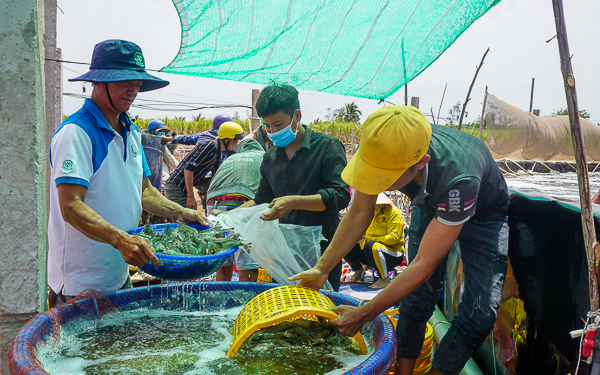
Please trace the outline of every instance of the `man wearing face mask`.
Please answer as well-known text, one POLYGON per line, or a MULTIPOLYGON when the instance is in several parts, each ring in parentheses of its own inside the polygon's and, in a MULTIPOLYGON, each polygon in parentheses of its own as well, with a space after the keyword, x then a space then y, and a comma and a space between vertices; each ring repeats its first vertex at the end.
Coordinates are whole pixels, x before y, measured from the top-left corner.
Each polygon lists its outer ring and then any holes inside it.
MULTIPOLYGON (((269 202, 270 211, 262 215, 262 220, 274 220, 279 219, 281 223, 309 226, 321 226, 326 241, 321 242, 323 252, 331 240, 340 221, 339 211, 347 207, 350 199, 349 186, 341 180, 341 173, 347 164, 344 146, 337 138, 321 133, 313 132, 307 127, 300 124, 301 114, 297 89, 288 85, 272 85, 264 88, 259 97, 256 106, 258 114, 274 146, 265 153, 261 167, 261 180, 254 199, 241 206, 246 207, 269 202)), ((339 289, 341 273, 341 261, 329 274, 329 281, 335 290, 339 289)))
POLYGON ((219 139, 215 140, 208 140, 197 143, 193 150, 189 153, 184 158, 166 182, 165 187, 165 194, 167 198, 183 206, 194 210, 198 209, 202 210, 202 202, 199 206, 195 198, 193 188, 209 184, 204 177, 210 172, 212 176, 227 156, 232 154, 240 139, 244 138, 244 132, 241 126, 234 122, 229 121, 222 124, 219 129, 219 139))
MULTIPOLYGON (((161 178, 163 191, 167 179, 169 178, 172 171, 177 167, 179 163, 171 153, 176 149, 177 145, 173 144, 168 145, 163 143, 162 150, 161 149, 163 156, 161 178)), ((171 132, 170 128, 161 120, 153 120, 148 123, 147 130, 148 134, 160 136, 165 136, 165 134, 170 134, 171 132)))

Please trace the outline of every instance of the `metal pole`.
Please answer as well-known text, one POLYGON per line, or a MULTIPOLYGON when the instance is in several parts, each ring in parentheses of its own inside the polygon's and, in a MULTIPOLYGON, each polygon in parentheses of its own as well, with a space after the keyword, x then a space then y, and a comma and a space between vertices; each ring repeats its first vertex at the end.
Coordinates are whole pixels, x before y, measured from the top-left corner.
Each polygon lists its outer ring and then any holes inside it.
POLYGON ((596 311, 600 307, 598 291, 598 253, 600 249, 597 242, 591 204, 585 146, 580 123, 574 75, 572 69, 562 0, 552 0, 562 71, 569 114, 569 118, 576 162, 581 209, 584 240, 587 257, 590 288, 590 311, 596 311))

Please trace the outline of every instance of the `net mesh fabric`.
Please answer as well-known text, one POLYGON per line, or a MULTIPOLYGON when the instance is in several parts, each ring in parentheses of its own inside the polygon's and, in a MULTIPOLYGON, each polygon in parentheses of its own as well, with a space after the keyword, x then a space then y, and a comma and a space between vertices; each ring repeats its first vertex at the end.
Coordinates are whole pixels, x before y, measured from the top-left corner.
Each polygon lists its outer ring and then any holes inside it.
MULTIPOLYGON (((573 144, 568 116, 536 116, 526 111, 521 110, 507 103, 488 93, 487 97, 484 117, 487 131, 486 143, 495 159, 506 158, 516 160, 536 160, 575 161, 573 144)), ((580 118, 582 132, 586 148, 587 162, 600 161, 600 126, 590 121, 580 118)))
POLYGON ((180 16, 182 35, 179 53, 172 62, 160 71, 166 72, 263 84, 279 83, 292 85, 299 89, 378 99, 386 98, 419 74, 434 61, 477 19, 500 0, 383 0, 295 0, 281 1, 259 0, 236 1, 232 0, 172 0, 180 16))

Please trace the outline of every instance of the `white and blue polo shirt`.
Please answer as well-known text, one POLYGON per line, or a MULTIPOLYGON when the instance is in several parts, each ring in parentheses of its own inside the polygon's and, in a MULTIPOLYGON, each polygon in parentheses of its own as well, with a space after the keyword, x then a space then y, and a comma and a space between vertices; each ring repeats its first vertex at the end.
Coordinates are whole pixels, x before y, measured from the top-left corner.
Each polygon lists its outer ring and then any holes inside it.
POLYGON ((105 291, 117 290, 125 283, 128 273, 128 267, 118 250, 107 244, 90 239, 63 220, 58 197, 58 185, 62 183, 80 184, 86 187, 87 191, 84 202, 109 223, 122 230, 130 230, 138 225, 142 211, 142 180, 151 175, 141 145, 141 133, 134 123, 122 112, 120 119, 124 126, 124 138, 113 130, 92 100, 87 99, 80 110, 66 119, 53 135, 50 151, 51 174, 50 195, 50 210, 48 228, 48 282, 53 291, 67 295, 76 295, 86 289, 105 291))

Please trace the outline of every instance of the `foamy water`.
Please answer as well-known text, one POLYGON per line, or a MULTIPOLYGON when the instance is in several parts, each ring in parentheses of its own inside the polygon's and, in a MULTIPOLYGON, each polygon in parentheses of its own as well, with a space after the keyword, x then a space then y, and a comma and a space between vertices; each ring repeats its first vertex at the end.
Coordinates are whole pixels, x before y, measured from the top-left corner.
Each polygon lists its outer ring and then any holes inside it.
MULTIPOLYGON (((520 170, 517 176, 504 175, 509 189, 525 193, 532 192, 538 192, 546 194, 557 200, 573 203, 579 203, 579 194, 577 176, 575 172, 562 173, 558 174, 554 173, 534 173, 530 175, 520 170)), ((589 173, 590 195, 593 196, 600 190, 600 171, 593 173, 589 173)))
MULTIPOLYGON (((38 349, 36 354, 47 372, 51 374, 185 374, 247 374, 290 373, 292 372, 263 372, 265 367, 227 358, 226 354, 233 340, 230 330, 242 306, 213 312, 171 311, 143 308, 133 311, 109 313, 99 320, 79 320, 61 327, 60 341, 49 339, 47 343, 38 349)), ((340 374, 364 361, 369 355, 357 355, 337 350, 334 354, 336 360, 344 363, 343 367, 328 374, 340 374)), ((278 361, 286 357, 283 351, 278 361)))

